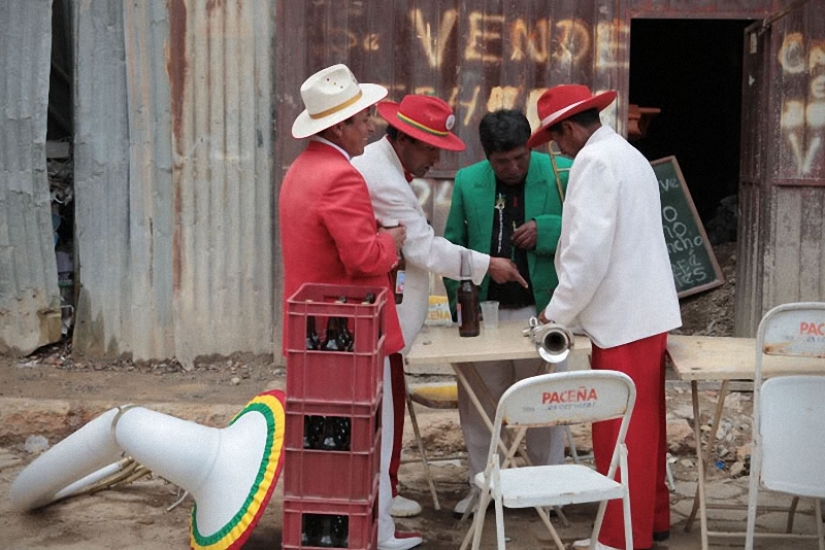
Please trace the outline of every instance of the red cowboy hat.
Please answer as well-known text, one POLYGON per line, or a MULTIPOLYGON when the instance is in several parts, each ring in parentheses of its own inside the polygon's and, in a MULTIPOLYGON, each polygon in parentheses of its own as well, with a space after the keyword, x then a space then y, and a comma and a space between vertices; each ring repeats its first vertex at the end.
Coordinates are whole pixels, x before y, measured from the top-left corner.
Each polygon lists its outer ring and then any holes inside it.
POLYGON ((601 111, 613 102, 617 95, 616 91, 609 91, 593 96, 590 90, 587 86, 575 84, 565 84, 556 86, 544 92, 538 101, 537 106, 538 115, 540 119, 540 127, 532 134, 527 144, 531 149, 551 141, 546 129, 576 114, 595 108, 601 111))
POLYGON ((376 107, 378 113, 387 123, 403 133, 436 147, 451 151, 462 151, 466 148, 464 142, 450 131, 455 123, 455 118, 449 105, 441 99, 433 96, 417 95, 406 95, 400 103, 388 101, 379 103, 376 107))

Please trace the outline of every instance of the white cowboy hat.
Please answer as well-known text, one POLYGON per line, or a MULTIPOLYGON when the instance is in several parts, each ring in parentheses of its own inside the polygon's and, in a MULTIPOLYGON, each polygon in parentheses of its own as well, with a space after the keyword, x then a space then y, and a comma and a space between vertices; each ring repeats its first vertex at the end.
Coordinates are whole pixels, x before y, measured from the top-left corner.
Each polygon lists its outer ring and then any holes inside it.
POLYGON ((300 89, 303 102, 306 108, 295 121, 292 128, 292 136, 299 139, 314 135, 347 119, 384 98, 388 92, 383 86, 372 84, 359 84, 350 69, 345 64, 338 64, 321 70, 312 75, 303 83, 300 89))

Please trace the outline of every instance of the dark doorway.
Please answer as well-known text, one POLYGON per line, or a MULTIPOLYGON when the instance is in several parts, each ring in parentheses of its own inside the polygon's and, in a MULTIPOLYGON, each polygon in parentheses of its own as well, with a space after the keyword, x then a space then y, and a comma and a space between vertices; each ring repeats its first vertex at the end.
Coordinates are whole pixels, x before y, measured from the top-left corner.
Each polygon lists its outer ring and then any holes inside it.
POLYGON ((662 111, 651 121, 644 136, 632 143, 650 160, 675 155, 682 170, 698 212, 713 245, 736 240, 736 197, 739 177, 742 65, 744 30, 751 22, 742 20, 703 20, 635 19, 631 24, 629 102, 640 107, 658 108, 662 111))

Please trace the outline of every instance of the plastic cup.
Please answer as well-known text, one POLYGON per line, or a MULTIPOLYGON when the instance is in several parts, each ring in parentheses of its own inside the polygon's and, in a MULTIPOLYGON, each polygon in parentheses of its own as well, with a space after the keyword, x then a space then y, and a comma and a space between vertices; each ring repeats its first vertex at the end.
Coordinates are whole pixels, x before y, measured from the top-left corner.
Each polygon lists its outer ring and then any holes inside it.
POLYGON ((499 301, 482 301, 480 304, 481 313, 484 327, 488 329, 495 329, 498 327, 499 307, 499 301))

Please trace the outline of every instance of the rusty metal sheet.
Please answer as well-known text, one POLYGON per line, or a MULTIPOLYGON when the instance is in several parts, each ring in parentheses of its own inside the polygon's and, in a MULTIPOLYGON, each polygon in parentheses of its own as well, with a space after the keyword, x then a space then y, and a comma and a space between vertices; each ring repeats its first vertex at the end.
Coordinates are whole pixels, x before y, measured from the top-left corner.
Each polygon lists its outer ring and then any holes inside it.
POLYGON ((0 114, 3 130, 0 134, 0 353, 27 354, 41 346, 61 338, 61 315, 51 211, 51 199, 46 167, 46 144, 51 36, 51 0, 33 0, 25 2, 1 2, 0 8, 0 71, 6 84, 0 88, 0 114))
POLYGON ((775 123, 775 129, 770 138, 776 148, 775 164, 771 176, 775 183, 781 185, 806 185, 825 186, 825 19, 822 15, 825 4, 821 1, 812 1, 772 24, 771 32, 771 94, 779 100, 769 114, 775 123))
POLYGON ((794 3, 768 18, 770 25, 757 25, 746 33, 745 50, 745 71, 743 88, 742 179, 740 186, 740 216, 737 261, 736 334, 753 335, 761 316, 773 306, 789 302, 822 300, 825 293, 825 252, 823 248, 825 205, 825 51, 825 21, 821 16, 825 7, 825 0, 794 3))
POLYGON ((775 0, 631 0, 630 5, 630 12, 635 16, 662 18, 693 18, 710 19, 719 18, 742 19, 760 19, 768 16, 777 9, 780 3, 775 0))
MULTIPOLYGON (((360 81, 381 83, 390 90, 389 98, 398 101, 407 93, 432 93, 448 101, 455 109, 457 121, 455 131, 467 144, 466 152, 443 154, 435 177, 451 177, 456 169, 484 158, 477 136, 478 121, 489 111, 504 107, 521 109, 536 123, 535 104, 538 97, 550 85, 567 82, 581 82, 599 88, 622 85, 627 64, 629 27, 612 8, 586 2, 537 0, 522 2, 501 2, 496 0, 436 1, 415 0, 391 5, 357 1, 319 0, 312 2, 281 2, 279 20, 278 63, 289 70, 279 71, 278 96, 279 179, 286 167, 302 149, 304 144, 291 138, 291 124, 303 108, 299 92, 301 82, 315 71, 337 62, 346 62, 360 81)), ((613 123, 618 117, 615 107, 607 115, 613 123)), ((384 132, 380 121, 376 139, 384 132)))
POLYGON ((84 0, 77 3, 78 37, 78 122, 80 178, 78 189, 78 239, 81 252, 83 290, 75 339, 76 349, 104 357, 130 356, 137 360, 176 358, 189 365, 200 356, 229 355, 238 352, 267 355, 273 353, 274 287, 278 270, 273 260, 271 160, 273 2, 266 0, 226 0, 208 3, 185 0, 104 3, 84 0))

